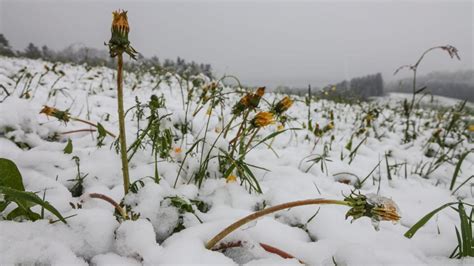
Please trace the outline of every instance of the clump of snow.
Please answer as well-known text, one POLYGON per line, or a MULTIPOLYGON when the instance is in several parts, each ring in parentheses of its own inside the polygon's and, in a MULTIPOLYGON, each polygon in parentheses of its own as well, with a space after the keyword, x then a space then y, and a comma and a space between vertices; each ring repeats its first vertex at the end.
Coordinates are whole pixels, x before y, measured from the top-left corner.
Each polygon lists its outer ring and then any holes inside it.
POLYGON ((142 219, 134 221, 128 220, 123 222, 118 228, 115 233, 115 241, 114 245, 115 249, 119 255, 134 258, 141 261, 147 253, 151 250, 156 250, 158 245, 155 239, 155 233, 153 227, 149 221, 142 219))

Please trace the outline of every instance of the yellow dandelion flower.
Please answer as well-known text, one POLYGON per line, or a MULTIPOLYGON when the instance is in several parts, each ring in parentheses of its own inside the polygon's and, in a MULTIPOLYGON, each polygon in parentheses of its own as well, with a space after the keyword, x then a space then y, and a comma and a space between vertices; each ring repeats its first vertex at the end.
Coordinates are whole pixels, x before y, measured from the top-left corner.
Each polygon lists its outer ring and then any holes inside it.
POLYGON ((53 107, 47 106, 45 105, 39 113, 42 114, 42 113, 48 116, 53 116, 54 113, 58 111, 59 110, 53 107))
POLYGON ((473 132, 474 132, 474 124, 472 124, 468 126, 468 131, 473 132))
POLYGON ((275 121, 272 113, 270 112, 259 112, 252 120, 251 122, 254 127, 263 127, 274 123, 275 121))
POLYGON ((237 177, 234 175, 229 175, 226 179, 226 183, 232 183, 237 181, 237 177))
POLYGON ((41 114, 45 114, 47 116, 52 116, 56 118, 61 121, 67 122, 70 120, 70 116, 67 110, 65 111, 61 111, 58 109, 54 107, 47 106, 45 105, 39 113, 41 114))

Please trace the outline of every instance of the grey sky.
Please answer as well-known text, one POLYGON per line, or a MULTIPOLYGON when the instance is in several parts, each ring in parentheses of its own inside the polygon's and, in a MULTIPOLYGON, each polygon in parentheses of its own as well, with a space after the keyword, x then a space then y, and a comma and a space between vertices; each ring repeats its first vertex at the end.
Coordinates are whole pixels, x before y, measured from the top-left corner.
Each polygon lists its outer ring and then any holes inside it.
POLYGON ((473 69, 474 1, 316 1, 312 2, 268 1, 174 1, 50 1, 0 0, 0 32, 4 33, 16 49, 23 49, 30 42, 40 45, 45 44, 54 49, 60 49, 70 44, 79 42, 91 47, 104 48, 103 44, 110 36, 111 11, 120 8, 128 10, 131 29, 130 39, 135 48, 147 56, 156 55, 162 58, 174 58, 179 55, 187 60, 211 63, 218 74, 236 74, 245 84, 274 86, 280 84, 295 86, 303 86, 309 83, 320 85, 374 72, 382 72, 386 80, 392 79, 393 70, 399 65, 413 63, 424 49, 437 45, 452 44, 459 49, 462 61, 450 60, 447 54, 438 51, 430 55, 423 64, 420 71, 473 69))

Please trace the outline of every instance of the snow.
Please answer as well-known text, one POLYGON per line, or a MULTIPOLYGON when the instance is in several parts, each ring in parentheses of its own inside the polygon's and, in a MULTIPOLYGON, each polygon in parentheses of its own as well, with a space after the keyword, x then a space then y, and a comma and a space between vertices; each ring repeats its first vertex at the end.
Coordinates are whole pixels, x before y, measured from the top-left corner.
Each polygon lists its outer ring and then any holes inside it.
MULTIPOLYGON (((167 108, 159 111, 172 116, 162 126, 174 130, 176 137, 170 159, 158 162, 160 184, 154 183, 154 164, 150 148, 138 151, 130 164, 131 182, 142 180, 137 193, 130 193, 124 198, 120 158, 112 147, 113 139, 106 136, 104 147, 96 148, 96 133, 85 132, 62 135, 55 141, 48 139, 55 133, 91 128, 73 120, 66 124, 39 113, 44 104, 63 110, 68 109, 72 116, 100 123, 109 131, 118 134, 114 70, 59 64, 57 68, 67 73, 53 88, 61 90, 51 97, 47 97, 57 76, 53 73, 46 74, 30 99, 20 99, 19 94, 25 83, 21 80, 16 91, 0 104, 0 157, 14 161, 22 174, 26 189, 42 195, 66 217, 69 224, 47 222, 55 217, 46 210, 44 219, 33 222, 0 220, 0 264, 103 265, 164 265, 168 264, 239 265, 299 265, 298 259, 310 265, 385 265, 389 264, 444 265, 473 265, 474 259, 455 260, 447 258, 457 244, 454 228, 460 223, 457 214, 449 209, 440 212, 410 240, 402 235, 425 214, 446 203, 460 199, 473 204, 473 179, 452 195, 449 187, 455 165, 445 164, 427 176, 420 176, 413 171, 422 160, 428 163, 424 146, 434 130, 426 130, 411 144, 402 144, 402 118, 394 110, 407 95, 395 94, 375 99, 370 105, 383 107, 379 118, 373 121, 382 137, 376 138, 372 132, 361 146, 352 163, 348 162, 348 151, 343 149, 357 125, 359 115, 370 104, 348 105, 323 100, 312 103, 312 120, 323 127, 329 123, 328 111, 333 110, 335 128, 313 148, 316 138, 305 130, 288 131, 278 136, 272 144, 272 151, 262 144, 246 156, 248 163, 270 170, 253 169, 264 193, 248 193, 248 187, 239 185, 241 180, 228 182, 218 174, 216 160, 209 166, 212 173, 199 188, 191 179, 200 164, 200 156, 188 157, 183 165, 184 171, 178 176, 180 165, 194 141, 206 135, 207 141, 203 151, 206 155, 222 128, 220 106, 213 112, 206 132, 206 109, 190 120, 193 130, 184 136, 172 126, 185 120, 177 78, 170 77, 155 90, 156 78, 147 74, 140 77, 125 73, 125 109, 135 106, 135 97, 145 103, 152 94, 165 96, 167 108), (290 201, 314 198, 342 199, 354 189, 354 185, 372 171, 380 161, 380 166, 361 187, 361 193, 367 195, 371 193, 391 199, 398 207, 402 218, 398 224, 380 221, 380 231, 375 231, 368 217, 352 221, 344 219, 348 208, 344 206, 303 206, 268 215, 237 230, 225 238, 225 242, 241 241, 243 246, 228 249, 224 252, 207 250, 204 244, 226 226, 264 206, 272 206, 290 201), (113 206, 102 200, 88 197, 88 193, 101 193, 130 206, 140 216, 135 220, 117 221, 113 206), (194 213, 180 212, 167 197, 179 196, 187 201, 200 199, 211 208, 204 214, 193 205, 194 213), (69 191, 78 172, 73 156, 80 157, 80 174, 85 175, 83 197, 73 197, 69 191), (311 164, 308 160, 323 153, 323 143, 330 143, 330 134, 334 136, 325 169, 321 170, 321 163, 311 164), (293 255, 296 259, 284 259, 261 248, 259 242, 271 245, 293 255), (404 166, 392 171, 392 180, 388 180, 384 157, 388 151, 390 165, 406 162, 408 175, 404 175, 404 166), (69 138, 73 144, 73 154, 64 154, 63 150, 69 138), (381 124, 398 120, 393 129, 388 129, 381 124), (178 232, 173 232, 179 220, 186 227, 178 232), (27 144, 31 149, 21 149, 14 142, 27 144), (81 204, 81 208, 72 208, 71 204, 81 204), (134 92, 129 89, 136 84, 134 92), (346 156, 342 161, 341 152, 346 156)), ((10 77, 25 66, 30 73, 42 73, 48 62, 0 57, 0 84, 12 84, 10 77)), ((307 108, 301 98, 286 113, 299 121, 289 121, 288 127, 298 127, 307 117, 307 108)), ((470 153, 462 165, 455 188, 474 173, 474 154, 470 153)), ((437 114, 428 110, 430 104, 450 107, 459 101, 435 96, 436 102, 426 102, 426 115, 419 118, 421 124, 437 114)), ((130 145, 136 137, 138 120, 130 114, 127 118, 127 140, 130 145)), ((231 118, 231 105, 240 98, 232 95, 223 113, 226 122, 231 118)), ((276 131, 278 125, 270 125, 260 131, 260 137, 276 131)), ((226 150, 231 137, 217 141, 216 146, 226 150)), ((474 149, 474 143, 465 139, 460 146, 465 150, 474 149)), ((267 93, 263 96, 270 102, 283 96, 267 93)), ((353 137, 354 148, 364 137, 353 137)), ((235 136, 237 127, 228 135, 235 136)), ((36 86, 38 75, 31 83, 36 86)), ((190 110, 194 110, 196 103, 192 103, 190 110)), ((473 121, 473 116, 463 118, 473 121)), ((33 210, 41 211, 37 205, 33 210)))

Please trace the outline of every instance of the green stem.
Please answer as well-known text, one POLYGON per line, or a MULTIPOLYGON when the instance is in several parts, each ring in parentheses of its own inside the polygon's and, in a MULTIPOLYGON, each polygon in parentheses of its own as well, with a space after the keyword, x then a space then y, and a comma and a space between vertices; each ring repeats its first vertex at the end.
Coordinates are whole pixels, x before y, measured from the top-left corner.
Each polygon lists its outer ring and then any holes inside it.
POLYGON ((348 202, 343 201, 339 200, 317 199, 310 199, 306 200, 296 201, 285 203, 264 209, 253 213, 235 222, 227 227, 207 242, 205 247, 210 250, 221 240, 234 231, 245 224, 271 213, 290 208, 300 206, 311 205, 326 204, 330 204, 350 206, 348 202))
POLYGON ((130 184, 129 173, 128 161, 127 154, 126 135, 125 128, 125 121, 123 101, 123 57, 122 53, 117 54, 118 60, 117 78, 118 100, 118 109, 119 127, 120 135, 119 133, 120 148, 122 167, 124 186, 124 194, 126 195, 128 192, 130 184))

